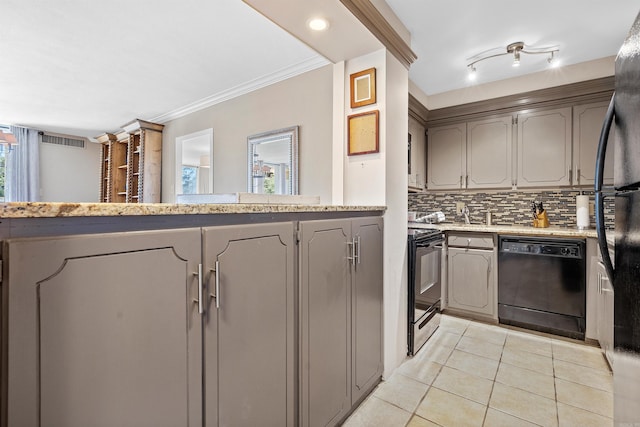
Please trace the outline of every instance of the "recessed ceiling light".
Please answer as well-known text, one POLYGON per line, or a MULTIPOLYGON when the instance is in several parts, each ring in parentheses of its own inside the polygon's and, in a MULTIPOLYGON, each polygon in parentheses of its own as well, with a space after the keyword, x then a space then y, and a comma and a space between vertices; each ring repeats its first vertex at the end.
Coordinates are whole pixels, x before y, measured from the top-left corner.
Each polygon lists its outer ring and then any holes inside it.
POLYGON ((329 22, 326 19, 322 18, 312 18, 307 23, 309 27, 310 28, 315 31, 322 31, 326 30, 329 26, 329 22))

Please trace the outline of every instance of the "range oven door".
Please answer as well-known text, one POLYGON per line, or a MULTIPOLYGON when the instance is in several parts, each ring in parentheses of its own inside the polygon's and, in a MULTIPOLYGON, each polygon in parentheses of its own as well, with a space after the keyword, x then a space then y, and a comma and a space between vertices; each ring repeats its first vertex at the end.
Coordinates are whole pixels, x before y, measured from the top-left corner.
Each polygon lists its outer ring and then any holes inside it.
POLYGON ((410 286, 410 292, 412 292, 412 312, 411 331, 412 339, 409 345, 409 354, 414 355, 439 326, 441 302, 441 268, 442 242, 432 242, 425 244, 417 242, 415 250, 414 279, 410 286))

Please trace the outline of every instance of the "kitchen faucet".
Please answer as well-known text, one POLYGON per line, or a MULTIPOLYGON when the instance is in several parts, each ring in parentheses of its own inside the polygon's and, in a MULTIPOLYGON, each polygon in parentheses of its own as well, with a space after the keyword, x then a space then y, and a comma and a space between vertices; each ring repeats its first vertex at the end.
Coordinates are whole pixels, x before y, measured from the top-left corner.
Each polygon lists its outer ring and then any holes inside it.
POLYGON ((469 210, 468 207, 465 206, 462 211, 463 215, 464 213, 465 220, 465 224, 470 224, 469 214, 469 210))

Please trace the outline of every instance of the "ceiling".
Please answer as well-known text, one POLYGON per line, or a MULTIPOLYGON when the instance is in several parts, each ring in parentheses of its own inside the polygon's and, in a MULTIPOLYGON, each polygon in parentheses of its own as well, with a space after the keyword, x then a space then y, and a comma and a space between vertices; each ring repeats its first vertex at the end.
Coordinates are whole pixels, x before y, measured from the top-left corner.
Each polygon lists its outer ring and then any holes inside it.
MULTIPOLYGON (((338 1, 314 0, 245 0, 269 15, 278 15, 282 29, 239 0, 155 0, 52 1, 22 0, 3 0, 0 40, 2 64, 0 68, 0 124, 15 124, 49 131, 89 137, 116 130, 134 118, 162 122, 329 63, 367 53, 381 46, 338 1), (327 15, 331 21, 330 35, 305 34, 304 19, 311 12, 327 15)), ((515 6, 512 2, 493 0, 478 1, 386 0, 412 34, 412 48, 419 57, 410 70, 410 78, 425 94, 430 95, 468 86, 466 59, 480 52, 519 40, 536 47, 559 45, 562 64, 570 64, 615 55, 639 9, 636 0, 605 1, 601 0, 537 0, 515 6)), ((478 84, 543 70, 547 65, 545 57, 523 56, 521 67, 514 69, 506 57, 478 63, 478 84)))
POLYGON ((324 65, 328 61, 239 0, 162 0, 154 1, 104 0, 100 1, 70 0, 58 1, 2 0, 3 24, 0 28, 0 46, 2 62, 0 69, 0 124, 13 124, 51 131, 89 137, 118 130, 120 126, 136 118, 154 121, 165 121, 175 114, 199 108, 324 65))
POLYGON ((409 77, 427 96, 465 87, 509 78, 544 70, 549 67, 546 55, 521 55, 521 67, 512 67, 513 56, 504 56, 477 63, 477 78, 474 83, 468 80, 467 59, 489 49, 500 48, 505 51, 508 44, 521 41, 534 47, 559 46, 560 51, 557 57, 560 65, 568 65, 616 55, 640 8, 638 0, 539 0, 515 3, 504 0, 458 0, 454 1, 414 0, 385 0, 412 34, 411 46, 419 58, 410 68, 409 77))

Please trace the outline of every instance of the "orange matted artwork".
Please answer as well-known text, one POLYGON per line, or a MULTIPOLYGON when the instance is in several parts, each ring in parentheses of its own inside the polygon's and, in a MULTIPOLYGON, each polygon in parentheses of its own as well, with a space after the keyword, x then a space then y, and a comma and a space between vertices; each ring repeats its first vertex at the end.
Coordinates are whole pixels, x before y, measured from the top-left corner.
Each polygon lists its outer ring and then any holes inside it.
POLYGON ((379 114, 379 110, 374 110, 367 112, 361 113, 348 116, 348 156, 355 155, 373 153, 379 152, 379 140, 378 136, 379 114))
POLYGON ((376 68, 371 68, 350 75, 350 104, 351 108, 355 108, 376 103, 376 68))

